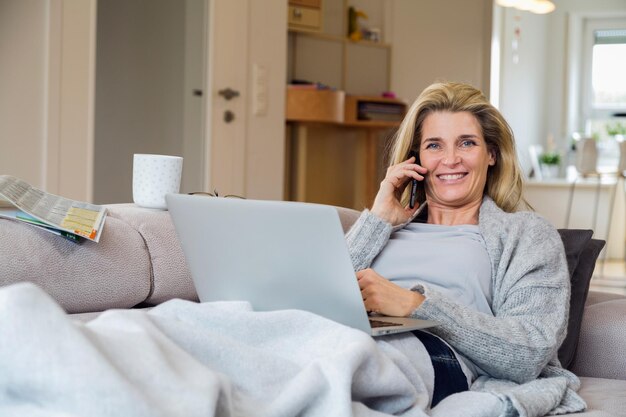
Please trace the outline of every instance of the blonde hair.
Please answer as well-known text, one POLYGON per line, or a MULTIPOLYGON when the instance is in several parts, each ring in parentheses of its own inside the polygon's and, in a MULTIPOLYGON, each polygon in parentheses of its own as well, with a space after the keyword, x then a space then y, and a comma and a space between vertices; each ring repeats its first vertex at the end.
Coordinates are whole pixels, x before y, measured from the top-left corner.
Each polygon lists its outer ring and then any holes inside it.
MULTIPOLYGON (((443 111, 454 112, 468 112, 474 115, 479 123, 489 151, 495 155, 496 163, 489 168, 484 192, 505 212, 516 212, 522 204, 527 208, 531 208, 522 196, 523 181, 512 130, 500 112, 490 104, 481 91, 467 84, 447 82, 432 84, 424 90, 411 106, 392 142, 390 152, 389 165, 394 165, 408 159, 411 150, 419 155, 423 122, 430 113, 443 111)), ((404 190, 403 203, 407 203, 409 190, 404 190)), ((417 201, 425 201, 423 187, 417 201)))

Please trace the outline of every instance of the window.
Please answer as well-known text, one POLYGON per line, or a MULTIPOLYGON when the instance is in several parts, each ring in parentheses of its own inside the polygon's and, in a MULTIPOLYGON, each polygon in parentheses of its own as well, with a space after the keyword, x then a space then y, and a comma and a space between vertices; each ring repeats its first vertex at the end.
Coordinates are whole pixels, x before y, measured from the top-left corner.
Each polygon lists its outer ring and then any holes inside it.
POLYGON ((585 122, 585 134, 596 138, 600 154, 599 166, 614 166, 619 158, 617 140, 623 140, 626 133, 626 19, 587 19, 585 27, 585 42, 583 78, 582 115, 585 122))
POLYGON ((594 43, 592 51, 592 107, 597 110, 607 110, 626 111, 626 30, 599 30, 594 33, 594 43))

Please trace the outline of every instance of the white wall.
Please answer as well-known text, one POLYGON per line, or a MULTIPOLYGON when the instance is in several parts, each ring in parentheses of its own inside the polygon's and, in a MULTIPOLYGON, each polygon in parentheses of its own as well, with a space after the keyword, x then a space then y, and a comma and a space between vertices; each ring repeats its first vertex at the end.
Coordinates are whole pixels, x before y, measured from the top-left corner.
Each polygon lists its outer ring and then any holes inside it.
POLYGON ((18 176, 47 191, 72 198, 90 201, 92 197, 93 123, 93 78, 95 27, 95 0, 52 0, 44 1, 0 0, 0 103, 0 172, 18 176))
POLYGON ((40 188, 45 185, 44 147, 45 141, 45 101, 46 67, 45 63, 47 15, 48 11, 45 3, 40 1, 0 0, 0 174, 10 174, 21 178, 40 188))
POLYGON ((395 0, 389 3, 390 7, 386 40, 392 44, 391 88, 400 97, 410 102, 414 100, 424 88, 436 81, 456 81, 470 83, 489 95, 490 44, 492 21, 492 0, 395 0))
POLYGON ((548 57, 547 39, 550 32, 549 25, 549 15, 538 15, 510 8, 501 8, 502 25, 500 29, 500 86, 499 109, 510 124, 515 136, 518 155, 525 172, 529 173, 531 166, 527 147, 532 144, 541 144, 546 142, 546 131, 545 127, 547 107, 545 101, 547 97, 546 88, 546 64, 548 57), (517 40, 517 50, 513 45, 517 40), (517 28, 519 35, 515 34, 517 28))

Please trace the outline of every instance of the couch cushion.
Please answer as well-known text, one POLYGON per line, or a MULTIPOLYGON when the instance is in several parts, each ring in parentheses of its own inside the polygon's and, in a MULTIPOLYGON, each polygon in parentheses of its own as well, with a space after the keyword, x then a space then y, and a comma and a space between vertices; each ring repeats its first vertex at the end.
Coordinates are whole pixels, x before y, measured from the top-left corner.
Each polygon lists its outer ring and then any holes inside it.
POLYGON ((593 236, 593 230, 561 229, 557 229, 560 235, 564 245, 567 262, 570 273, 574 271, 578 264, 581 253, 593 236))
POLYGON ((606 416, 617 416, 626 417, 626 381, 609 379, 585 377, 581 377, 581 388, 578 392, 587 403, 588 407, 587 411, 583 413, 572 414, 577 417, 606 416))
POLYGON ((619 294, 611 293, 600 291, 589 291, 585 305, 588 306, 599 303, 616 299, 621 299, 626 298, 626 296, 619 294))
POLYGON ((622 298, 594 304, 586 307, 578 347, 578 352, 570 368, 575 373, 580 376, 617 379, 626 380, 626 357, 624 353, 626 348, 626 299, 622 298))
POLYGON ((0 219, 0 286, 26 281, 37 284, 49 294, 69 313, 77 313, 103 310, 109 308, 129 308, 145 300, 150 290, 150 264, 147 249, 140 235, 122 221, 114 218, 107 218, 98 244, 87 240, 77 244, 32 226, 8 219, 0 219))
POLYGON ((194 285, 172 221, 168 211, 142 208, 133 204, 116 204, 107 206, 109 216, 123 221, 138 232, 144 240, 148 250, 151 267, 152 289, 145 302, 149 304, 158 304, 173 298, 180 298, 194 301, 198 300, 194 285))
POLYGON ((589 290, 589 286, 597 258, 604 245, 604 241, 591 239, 593 232, 589 230, 559 229, 564 246, 570 274, 571 286, 571 291, 568 328, 567 335, 559 350, 559 359, 563 367, 569 368, 575 357, 586 298, 589 290))

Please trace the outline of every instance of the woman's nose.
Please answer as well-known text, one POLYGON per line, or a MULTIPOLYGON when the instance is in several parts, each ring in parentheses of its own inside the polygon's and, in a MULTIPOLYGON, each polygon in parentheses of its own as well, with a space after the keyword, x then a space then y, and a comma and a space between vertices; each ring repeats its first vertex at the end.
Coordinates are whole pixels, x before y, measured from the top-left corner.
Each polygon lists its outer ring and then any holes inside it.
POLYGON ((455 165, 459 163, 460 161, 460 157, 457 153, 456 150, 452 149, 447 151, 446 152, 442 161, 444 164, 449 165, 455 165))

